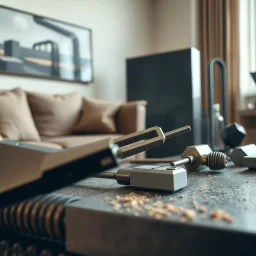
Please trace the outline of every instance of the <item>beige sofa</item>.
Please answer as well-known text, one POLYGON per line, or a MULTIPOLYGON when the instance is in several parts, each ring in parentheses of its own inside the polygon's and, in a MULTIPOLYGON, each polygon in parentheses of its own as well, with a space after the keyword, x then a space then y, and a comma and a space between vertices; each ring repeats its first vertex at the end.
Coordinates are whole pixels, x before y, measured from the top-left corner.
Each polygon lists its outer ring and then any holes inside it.
POLYGON ((145 128, 146 106, 146 101, 126 102, 115 102, 87 99, 75 93, 55 95, 37 93, 35 92, 27 92, 20 88, 10 90, 5 90, 0 92, 0 133, 3 138, 18 140, 32 144, 47 147, 62 149, 96 141, 110 136, 114 138, 141 130, 145 128))

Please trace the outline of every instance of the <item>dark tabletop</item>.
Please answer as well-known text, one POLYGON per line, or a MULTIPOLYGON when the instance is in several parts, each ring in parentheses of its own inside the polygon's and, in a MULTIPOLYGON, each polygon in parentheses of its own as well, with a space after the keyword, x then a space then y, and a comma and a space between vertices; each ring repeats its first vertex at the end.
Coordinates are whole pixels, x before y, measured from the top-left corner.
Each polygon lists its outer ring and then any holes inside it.
MULTIPOLYGON (((248 232, 252 232, 256 234, 256 170, 248 170, 247 168, 235 167, 231 163, 227 168, 218 172, 206 170, 202 170, 198 172, 188 172, 188 186, 180 191, 171 194, 158 192, 150 192, 151 196, 160 195, 162 201, 171 202, 170 198, 174 198, 177 205, 192 209, 193 202, 200 206, 205 206, 208 212, 215 209, 222 209, 234 217, 234 222, 230 224, 223 222, 213 222, 208 219, 204 219, 206 214, 197 214, 196 223, 211 225, 229 228, 233 229, 236 228, 242 229, 248 232)), ((72 186, 59 190, 58 193, 84 197, 85 198, 103 194, 101 199, 105 202, 105 197, 109 195, 109 196, 113 197, 120 194, 127 194, 132 191, 139 193, 143 193, 142 190, 138 190, 127 186, 125 189, 120 189, 125 186, 120 185, 114 180, 95 178, 89 178, 72 186)), ((174 218, 172 215, 170 218, 174 218)))
MULTIPOLYGON (((247 168, 235 167, 230 163, 226 169, 217 172, 207 169, 196 172, 188 172, 188 186, 178 192, 171 194, 160 192, 152 192, 146 191, 148 196, 154 201, 161 201, 170 203, 174 202, 177 205, 189 209, 195 209, 197 214, 195 220, 181 223, 181 215, 175 214, 157 220, 153 217, 148 216, 147 212, 139 214, 141 216, 134 216, 134 211, 128 212, 123 208, 118 211, 114 210, 110 203, 106 200, 106 196, 114 199, 116 195, 122 195, 130 193, 132 191, 142 195, 144 190, 139 190, 125 186, 118 185, 115 180, 92 178, 87 179, 69 187, 59 190, 57 193, 80 196, 87 199, 83 200, 88 203, 88 209, 98 211, 102 213, 113 213, 113 216, 121 216, 132 221, 135 219, 143 221, 145 220, 168 225, 175 224, 199 229, 204 228, 212 230, 224 231, 229 234, 245 234, 256 240, 256 170, 248 170, 247 168), (214 221, 209 217, 209 213, 217 209, 222 209, 235 220, 231 223, 224 221, 214 221), (204 206, 207 211, 201 214, 195 206, 204 206)), ((241 237, 234 238, 234 242, 241 241, 241 237)), ((232 235, 228 240, 232 245, 232 235)), ((245 237, 245 241, 250 240, 245 237)))

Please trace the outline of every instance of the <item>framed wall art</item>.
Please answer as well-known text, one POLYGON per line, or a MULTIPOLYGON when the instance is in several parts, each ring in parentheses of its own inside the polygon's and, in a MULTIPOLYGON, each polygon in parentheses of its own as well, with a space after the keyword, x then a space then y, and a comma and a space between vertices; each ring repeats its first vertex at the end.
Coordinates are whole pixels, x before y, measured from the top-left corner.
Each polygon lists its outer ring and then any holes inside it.
POLYGON ((91 83, 93 79, 92 36, 92 31, 84 27, 29 13, 6 7, 0 5, 0 73, 5 74, 25 76, 71 81, 85 83, 91 83))

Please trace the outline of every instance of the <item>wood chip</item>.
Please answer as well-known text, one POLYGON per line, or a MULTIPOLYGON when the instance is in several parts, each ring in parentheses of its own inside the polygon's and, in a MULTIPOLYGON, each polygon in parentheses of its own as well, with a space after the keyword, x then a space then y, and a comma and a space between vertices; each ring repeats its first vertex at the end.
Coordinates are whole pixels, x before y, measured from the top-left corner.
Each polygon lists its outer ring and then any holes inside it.
POLYGON ((217 209, 213 211, 209 214, 209 216, 212 220, 223 221, 230 223, 233 223, 234 222, 234 218, 223 210, 221 209, 217 209))
POLYGON ((172 204, 166 203, 164 206, 165 210, 166 209, 171 213, 179 213, 180 212, 180 208, 172 204))
POLYGON ((194 210, 190 209, 187 209, 183 211, 183 214, 186 219, 192 221, 196 219, 196 212, 194 210))
POLYGON ((150 210, 149 209, 148 215, 154 217, 161 216, 162 218, 162 216, 166 217, 169 216, 170 213, 166 210, 161 208, 154 208, 150 210))
POLYGON ((200 188, 199 191, 202 192, 206 189, 204 188, 200 188))
MULTIPOLYGON (((173 214, 180 214, 181 220, 190 221, 194 220, 196 217, 196 212, 192 209, 186 209, 182 207, 178 206, 177 207, 174 203, 166 202, 162 200, 158 200, 162 197, 158 196, 149 199, 148 195, 142 194, 137 194, 133 192, 125 195, 118 195, 113 198, 106 197, 105 199, 111 204, 114 210, 119 211, 122 209, 127 212, 131 212, 134 216, 138 216, 142 213, 146 212, 147 215, 154 218, 159 219, 171 216, 173 214)), ((194 208, 198 207, 194 201, 194 208)), ((183 199, 183 194, 179 196, 183 199)))
POLYGON ((183 198, 184 198, 184 195, 182 194, 178 197, 183 198))
POLYGON ((206 207, 202 206, 199 207, 199 212, 201 213, 205 213, 207 211, 206 207))

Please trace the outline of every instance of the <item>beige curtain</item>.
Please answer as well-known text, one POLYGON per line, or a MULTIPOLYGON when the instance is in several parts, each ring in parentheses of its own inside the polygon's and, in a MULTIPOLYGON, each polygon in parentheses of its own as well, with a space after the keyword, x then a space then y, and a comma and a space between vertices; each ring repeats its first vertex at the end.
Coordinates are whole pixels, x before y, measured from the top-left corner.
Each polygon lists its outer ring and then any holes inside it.
MULTIPOLYGON (((228 105, 228 122, 231 122, 237 119, 236 114, 236 94, 238 82, 238 71, 237 32, 237 0, 199 0, 199 37, 201 57, 201 68, 202 90, 202 105, 208 116, 208 94, 207 85, 208 87, 207 78, 208 77, 207 70, 207 63, 213 58, 217 57, 223 59, 227 66, 227 83, 228 105)), ((215 69, 215 103, 221 103, 221 98, 220 75, 219 68, 216 64, 215 69)))

